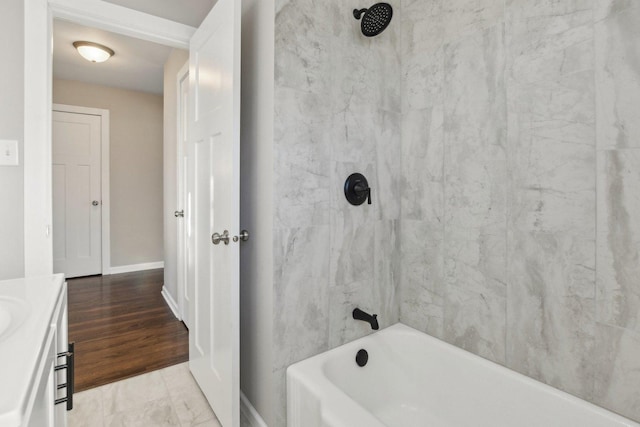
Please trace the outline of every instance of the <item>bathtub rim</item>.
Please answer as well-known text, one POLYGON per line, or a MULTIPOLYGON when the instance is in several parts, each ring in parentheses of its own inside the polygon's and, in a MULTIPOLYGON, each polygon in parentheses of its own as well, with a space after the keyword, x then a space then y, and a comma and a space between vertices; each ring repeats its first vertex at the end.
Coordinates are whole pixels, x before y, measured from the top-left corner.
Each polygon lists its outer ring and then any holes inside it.
POLYGON ((415 335, 427 341, 428 345, 432 345, 461 357, 465 361, 471 362, 491 371, 523 383, 533 388, 537 391, 548 394, 556 398, 599 415, 608 420, 617 423, 622 427, 640 427, 639 423, 624 416, 547 384, 497 363, 439 339, 400 322, 370 334, 290 365, 286 370, 287 396, 287 412, 289 412, 289 401, 290 381, 296 380, 307 387, 318 399, 321 405, 320 411, 323 417, 328 416, 326 410, 331 404, 331 421, 341 426, 351 427, 351 424, 334 420, 335 413, 352 420, 352 413, 371 419, 369 427, 387 427, 356 400, 352 399, 349 395, 325 375, 324 366, 331 358, 340 353, 354 353, 360 348, 366 348, 367 343, 376 337, 380 338, 386 335, 396 333, 415 335))

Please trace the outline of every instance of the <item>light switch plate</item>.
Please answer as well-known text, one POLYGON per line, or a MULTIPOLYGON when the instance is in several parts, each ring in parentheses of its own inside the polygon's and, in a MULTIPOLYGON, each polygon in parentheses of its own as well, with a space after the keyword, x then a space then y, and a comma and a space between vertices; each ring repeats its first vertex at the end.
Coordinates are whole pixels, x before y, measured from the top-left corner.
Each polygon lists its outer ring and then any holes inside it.
POLYGON ((0 140, 0 166, 19 166, 18 145, 18 140, 0 140))

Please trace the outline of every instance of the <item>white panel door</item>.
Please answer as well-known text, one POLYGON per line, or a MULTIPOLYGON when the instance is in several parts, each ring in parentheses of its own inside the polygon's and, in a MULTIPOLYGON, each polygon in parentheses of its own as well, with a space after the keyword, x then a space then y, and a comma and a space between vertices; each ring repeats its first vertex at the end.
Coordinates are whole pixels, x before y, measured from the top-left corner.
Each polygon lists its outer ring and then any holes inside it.
POLYGON ((217 416, 224 427, 239 427, 239 256, 238 243, 231 238, 239 233, 239 128, 240 106, 240 0, 219 0, 192 38, 190 48, 189 91, 189 158, 191 175, 189 188, 193 206, 193 232, 195 293, 190 310, 192 319, 189 337, 190 347, 190 369, 217 416), (211 238, 215 232, 225 236, 225 230, 229 238, 214 245, 211 238))
POLYGON ((54 273, 64 273, 67 278, 101 274, 101 116, 54 111, 52 119, 52 161, 53 187, 52 191, 53 213, 53 239, 54 273))

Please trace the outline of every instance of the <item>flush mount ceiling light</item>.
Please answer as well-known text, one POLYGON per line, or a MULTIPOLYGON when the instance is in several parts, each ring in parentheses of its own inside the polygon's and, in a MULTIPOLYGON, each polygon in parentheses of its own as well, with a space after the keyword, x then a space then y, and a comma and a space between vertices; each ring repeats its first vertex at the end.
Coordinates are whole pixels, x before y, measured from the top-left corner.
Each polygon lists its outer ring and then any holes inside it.
POLYGON ((103 62, 107 60, 114 55, 114 51, 107 47, 96 43, 85 41, 76 41, 72 44, 77 50, 80 55, 87 60, 91 62, 98 63, 103 62))

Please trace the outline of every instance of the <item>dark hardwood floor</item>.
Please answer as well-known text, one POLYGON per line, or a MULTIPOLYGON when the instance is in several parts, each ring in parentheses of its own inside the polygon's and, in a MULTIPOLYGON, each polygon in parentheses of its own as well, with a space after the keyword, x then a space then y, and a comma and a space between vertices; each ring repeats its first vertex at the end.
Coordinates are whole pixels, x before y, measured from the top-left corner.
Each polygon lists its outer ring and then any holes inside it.
POLYGON ((69 340, 75 342, 76 360, 76 390, 80 391, 183 362, 188 360, 188 331, 182 322, 177 320, 162 297, 163 269, 106 276, 94 276, 68 280, 69 320, 69 340))

